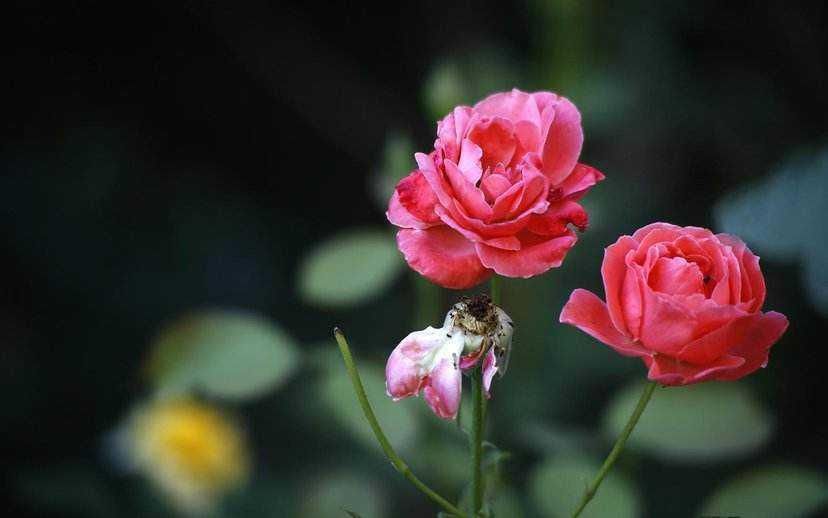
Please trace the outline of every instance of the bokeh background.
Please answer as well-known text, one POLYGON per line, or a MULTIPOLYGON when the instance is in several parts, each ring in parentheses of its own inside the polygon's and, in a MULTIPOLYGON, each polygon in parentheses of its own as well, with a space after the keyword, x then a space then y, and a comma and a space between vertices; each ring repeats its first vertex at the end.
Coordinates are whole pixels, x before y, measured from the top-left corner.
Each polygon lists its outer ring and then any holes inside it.
POLYGON ((394 183, 414 166, 412 152, 431 148, 436 121, 453 106, 511 87, 557 90, 581 108, 586 137, 582 159, 608 175, 584 201, 592 223, 562 267, 534 280, 505 280, 502 303, 518 325, 510 372, 496 384, 490 410, 487 470, 497 517, 565 516, 634 404, 644 368, 556 320, 564 301, 575 286, 599 291, 602 247, 648 222, 660 220, 739 233, 760 256, 769 289, 766 307, 785 313, 792 325, 773 351, 768 368, 740 382, 658 390, 620 463, 585 516, 825 516, 828 511, 828 439, 823 421, 828 257, 824 219, 828 197, 827 7, 818 2, 556 1, 366 4, 315 2, 143 2, 133 7, 111 2, 18 2, 1 16, 0 230, 3 264, 0 294, 0 387, 3 506, 15 516, 173 516, 266 517, 433 516, 437 510, 390 469, 359 411, 330 334, 335 324, 346 331, 374 405, 394 444, 421 477, 454 500, 463 494, 469 457, 461 429, 432 417, 420 400, 391 404, 384 396, 382 368, 391 349, 409 331, 437 321, 459 294, 430 286, 404 267, 383 212, 394 183))

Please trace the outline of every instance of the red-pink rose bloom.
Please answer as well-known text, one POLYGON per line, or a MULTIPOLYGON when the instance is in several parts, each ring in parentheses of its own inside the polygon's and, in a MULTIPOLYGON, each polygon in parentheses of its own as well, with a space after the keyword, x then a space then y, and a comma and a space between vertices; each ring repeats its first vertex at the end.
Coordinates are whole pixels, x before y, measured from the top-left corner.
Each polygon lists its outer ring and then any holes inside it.
POLYGON ((705 228, 681 227, 665 223, 653 223, 637 231, 631 236, 623 236, 605 250, 602 271, 606 303, 589 291, 578 289, 572 293, 560 316, 560 322, 574 325, 623 355, 640 357, 649 369, 648 378, 665 385, 684 385, 710 380, 735 380, 767 365, 769 350, 788 327, 787 317, 776 312, 761 313, 766 291, 758 259, 739 238, 725 234, 714 234, 705 228))
POLYGON ((399 182, 390 201, 387 216, 390 222, 401 228, 397 235, 398 246, 412 268, 432 281, 447 288, 463 289, 476 285, 495 273, 509 277, 532 277, 560 264, 577 239, 569 224, 582 229, 587 226, 587 214, 577 201, 596 183, 605 177, 601 172, 578 162, 583 140, 580 113, 570 100, 549 92, 528 93, 514 90, 493 95, 471 107, 457 107, 438 123, 434 152, 414 155, 419 167, 399 182))

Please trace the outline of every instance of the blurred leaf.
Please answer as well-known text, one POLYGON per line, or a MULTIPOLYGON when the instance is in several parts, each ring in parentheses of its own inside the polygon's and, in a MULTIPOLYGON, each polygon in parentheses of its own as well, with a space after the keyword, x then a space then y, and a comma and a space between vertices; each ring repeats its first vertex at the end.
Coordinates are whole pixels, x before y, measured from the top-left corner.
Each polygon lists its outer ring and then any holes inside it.
POLYGON ((705 501, 701 516, 741 516, 753 518, 774 518, 779 517, 794 518, 810 516, 817 510, 828 503, 828 479, 822 474, 805 468, 793 466, 772 466, 742 474, 724 484, 705 501))
POLYGON ((106 517, 118 515, 118 507, 112 498, 104 481, 94 470, 86 466, 78 464, 52 467, 24 471, 17 476, 16 484, 19 496, 34 510, 38 512, 65 516, 106 517))
MULTIPOLYGON (((402 450, 413 445, 420 431, 420 424, 413 406, 423 402, 411 399, 395 402, 386 394, 384 371, 379 365, 358 360, 357 365, 366 393, 379 422, 392 445, 396 449, 402 450)), ((331 354, 328 361, 326 371, 320 378, 320 383, 317 389, 321 400, 330 416, 351 435, 378 453, 383 454, 362 411, 345 368, 339 355, 331 354)))
POLYGON ((369 177, 370 184, 369 189, 379 207, 383 212, 387 209, 390 198, 398 182, 410 172, 415 165, 413 156, 415 152, 414 145, 411 138, 407 133, 395 132, 389 132, 386 137, 381 164, 369 177))
POLYGON ((285 381, 296 367, 299 359, 297 350, 291 338, 278 327, 260 316, 239 311, 212 310, 196 313, 179 319, 162 330, 157 339, 147 365, 147 372, 162 392, 177 393, 193 390, 201 390, 211 395, 231 399, 241 399, 256 396, 275 388, 285 381))
POLYGON ((824 313, 828 313, 828 271, 825 267, 828 256, 828 240, 815 238, 824 234, 824 215, 828 210, 828 148, 815 154, 800 153, 791 158, 770 176, 735 193, 731 193, 720 200, 715 209, 716 218, 722 230, 740 236, 754 251, 779 259, 800 259, 803 263, 805 280, 804 285, 815 305, 824 313))
POLYGON ((299 290, 302 298, 308 302, 322 306, 336 307, 347 306, 364 302, 378 295, 389 286, 402 270, 403 262, 392 237, 383 231, 374 229, 359 229, 341 233, 316 246, 304 259, 299 276, 299 290))
POLYGON ((346 513, 346 514, 352 518, 360 518, 362 517, 358 514, 352 511, 345 509, 342 510, 346 513))
POLYGON ((302 518, 316 518, 342 516, 344 512, 366 518, 379 518, 385 515, 386 503, 384 494, 380 489, 383 485, 366 477, 359 472, 349 471, 336 471, 332 473, 325 473, 310 479, 307 484, 307 488, 303 491, 304 501, 298 516, 302 518))
MULTIPOLYGON (((745 384, 709 382, 692 386, 661 388, 657 389, 629 440, 628 444, 664 458, 691 463, 702 463, 745 455, 760 447, 770 438, 773 426, 772 417, 758 405, 745 384)), ((610 403, 604 415, 604 429, 607 437, 614 440, 624 427, 643 389, 642 384, 637 382, 620 391, 610 403)))
POLYGON ((423 98, 428 114, 435 119, 441 119, 455 107, 461 105, 471 105, 491 94, 502 91, 508 91, 522 83, 519 65, 516 60, 501 49, 480 48, 459 56, 439 61, 429 73, 423 86, 423 98))
MULTIPOLYGON (((587 459, 579 457, 568 457, 544 461, 530 476, 529 489, 532 499, 545 516, 563 517, 571 514, 589 483, 595 475, 600 465, 587 459)), ((593 499, 581 515, 584 518, 606 517, 610 518, 634 518, 641 515, 641 506, 634 485, 616 469, 610 472, 604 480, 593 499)))

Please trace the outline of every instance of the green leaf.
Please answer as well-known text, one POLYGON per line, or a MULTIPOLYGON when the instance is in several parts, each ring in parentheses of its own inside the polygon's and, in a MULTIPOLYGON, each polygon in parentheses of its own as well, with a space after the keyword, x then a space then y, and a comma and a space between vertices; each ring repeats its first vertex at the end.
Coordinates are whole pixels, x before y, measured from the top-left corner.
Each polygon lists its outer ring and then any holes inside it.
MULTIPOLYGON (((370 362, 360 361, 357 366, 368 398, 380 424, 394 448, 400 450, 411 447, 419 434, 420 424, 414 405, 422 404, 422 400, 410 399, 395 402, 386 394, 384 371, 380 366, 370 362)), ((331 354, 327 360, 327 368, 319 380, 317 391, 327 413, 351 436, 381 454, 381 449, 361 409, 346 370, 339 355, 331 354)))
POLYGON ((315 518, 340 516, 346 511, 353 516, 361 516, 367 518, 376 518, 385 516, 386 498, 382 490, 383 484, 376 480, 369 478, 357 471, 347 471, 343 470, 325 474, 320 473, 308 480, 307 487, 302 490, 303 500, 298 517, 303 518, 315 518))
POLYGON ((414 159, 414 145, 409 134, 400 132, 391 132, 386 135, 382 158, 380 165, 369 177, 370 182, 369 188, 379 208, 385 211, 398 182, 412 171, 416 166, 414 159))
POLYGON ((773 518, 780 517, 793 518, 810 516, 828 503, 828 480, 824 474, 805 468, 787 465, 766 467, 742 474, 724 484, 706 500, 699 514, 703 516, 740 516, 754 518, 773 518))
MULTIPOLYGON (((600 467, 599 463, 580 457, 563 457, 545 461, 530 475, 529 484, 530 495, 538 509, 546 516, 559 517, 569 516, 577 505, 584 491, 600 467)), ((622 473, 615 469, 608 474, 592 500, 581 515, 584 518, 606 517, 611 518, 632 518, 641 516, 641 505, 635 487, 622 473)))
MULTIPOLYGON (((657 388, 651 400, 629 440, 628 445, 665 458, 691 463, 702 463, 745 455, 759 448, 771 437, 773 426, 772 418, 754 399, 745 384, 709 382, 692 386, 657 388)), ((604 428, 607 438, 615 439, 622 430, 640 395, 643 387, 642 383, 634 383, 617 394, 610 403, 604 416, 604 428)))
POLYGON ((256 396, 276 388, 288 378, 298 365, 299 355, 292 339, 273 323, 257 315, 239 311, 212 310, 192 314, 175 321, 163 329, 157 339, 147 365, 147 372, 160 391, 166 393, 179 393, 193 390, 202 391, 213 396, 237 400, 256 396))
POLYGON ((299 291, 303 299, 310 303, 326 307, 341 307, 359 304, 379 295, 383 290, 387 289, 402 270, 403 263, 392 236, 380 230, 368 229, 359 229, 339 234, 318 245, 304 258, 299 275, 299 291))

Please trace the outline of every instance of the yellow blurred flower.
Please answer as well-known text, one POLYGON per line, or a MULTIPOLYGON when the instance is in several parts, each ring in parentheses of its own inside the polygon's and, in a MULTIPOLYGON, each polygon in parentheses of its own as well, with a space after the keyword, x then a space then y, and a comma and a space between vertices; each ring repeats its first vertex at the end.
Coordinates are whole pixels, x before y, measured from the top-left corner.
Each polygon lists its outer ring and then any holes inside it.
POLYGON ((130 457, 136 468, 142 472, 170 497, 175 506, 186 512, 201 513, 208 511, 224 493, 244 483, 248 477, 250 466, 245 437, 236 424, 228 417, 212 406, 188 398, 184 399, 160 399, 138 409, 133 415, 127 430, 130 457))

